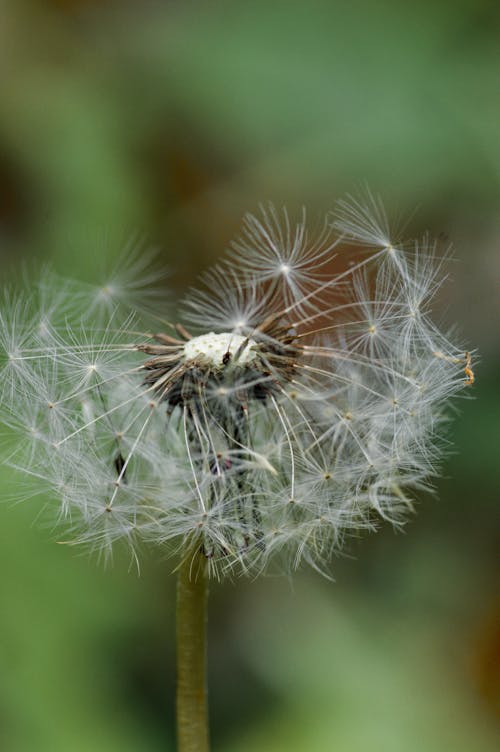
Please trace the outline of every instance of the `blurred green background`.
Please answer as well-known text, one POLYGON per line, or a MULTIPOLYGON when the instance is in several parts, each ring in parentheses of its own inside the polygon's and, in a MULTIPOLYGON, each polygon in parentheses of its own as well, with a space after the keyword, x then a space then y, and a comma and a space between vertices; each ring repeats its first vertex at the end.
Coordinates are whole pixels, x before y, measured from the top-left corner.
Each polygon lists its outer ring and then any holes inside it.
MULTIPOLYGON (((500 181, 499 94, 500 17, 497 3, 478 0, 408 3, 361 0, 262 2, 121 2, 0 0, 0 274, 4 283, 22 262, 32 267, 49 259, 60 272, 89 279, 103 261, 112 263, 131 234, 143 233, 171 268, 170 288, 180 290, 217 257, 237 229, 242 213, 269 199, 294 207, 305 204, 313 217, 331 207, 336 198, 365 181, 383 197, 390 215, 409 219, 408 233, 428 231, 454 244, 453 281, 441 294, 439 318, 457 323, 464 336, 481 354, 473 400, 463 400, 451 433, 458 452, 446 461, 438 499, 422 498, 404 536, 387 529, 356 544, 334 566, 335 584, 304 573, 289 581, 269 578, 211 588, 210 658, 213 748, 222 752, 268 751, 485 752, 497 749, 500 690, 500 607, 498 601, 498 451, 500 427, 499 372, 500 181)), ((58 532, 39 524, 39 503, 0 506, 0 749, 9 752, 156 752, 174 749, 174 583, 170 564, 155 551, 145 558, 140 578, 128 569, 128 558, 119 554, 108 570, 56 543, 58 532)), ((0 478, 6 499, 12 479, 4 468, 0 478)))

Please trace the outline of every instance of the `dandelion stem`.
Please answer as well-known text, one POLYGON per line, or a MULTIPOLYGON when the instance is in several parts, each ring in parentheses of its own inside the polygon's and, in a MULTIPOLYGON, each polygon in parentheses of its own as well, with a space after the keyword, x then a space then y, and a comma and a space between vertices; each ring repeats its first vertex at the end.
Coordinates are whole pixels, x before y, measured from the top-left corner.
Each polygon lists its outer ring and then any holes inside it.
POLYGON ((199 551, 183 560, 178 571, 177 598, 177 724, 178 752, 209 752, 206 670, 206 630, 208 591, 207 566, 206 559, 199 551))

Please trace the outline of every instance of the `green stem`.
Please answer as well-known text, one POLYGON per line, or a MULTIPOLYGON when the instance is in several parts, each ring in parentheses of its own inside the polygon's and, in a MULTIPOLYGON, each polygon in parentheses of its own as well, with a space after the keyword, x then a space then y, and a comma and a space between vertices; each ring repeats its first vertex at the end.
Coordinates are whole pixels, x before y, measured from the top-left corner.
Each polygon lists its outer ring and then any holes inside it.
POLYGON ((177 598, 177 728, 178 752, 209 752, 206 668, 206 629, 208 592, 207 565, 206 558, 199 552, 183 560, 178 571, 177 598))

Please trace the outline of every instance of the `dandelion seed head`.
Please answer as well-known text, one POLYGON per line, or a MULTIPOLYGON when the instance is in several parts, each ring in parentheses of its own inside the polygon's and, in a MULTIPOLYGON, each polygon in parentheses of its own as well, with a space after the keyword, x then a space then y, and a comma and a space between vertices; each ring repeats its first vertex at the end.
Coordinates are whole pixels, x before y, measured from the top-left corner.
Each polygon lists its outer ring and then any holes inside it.
POLYGON ((4 424, 18 436, 6 460, 27 478, 22 496, 51 495, 58 522, 67 529, 66 542, 85 545, 107 560, 119 541, 136 551, 142 544, 163 545, 174 554, 196 547, 206 556, 211 574, 217 577, 277 568, 288 573, 305 563, 322 572, 352 534, 377 528, 377 520, 402 526, 412 509, 411 491, 431 488, 446 444, 443 431, 449 418, 448 400, 474 381, 472 354, 462 349, 432 321, 431 304, 446 275, 435 244, 427 238, 404 246, 392 239, 388 220, 380 200, 369 194, 365 201, 352 198, 339 204, 335 225, 342 235, 370 249, 359 261, 346 258, 342 271, 329 271, 337 246, 329 219, 316 236, 307 229, 304 211, 295 222, 286 211, 264 206, 258 216, 247 215, 243 229, 225 259, 201 277, 200 284, 175 305, 182 318, 173 320, 157 307, 165 296, 148 291, 155 278, 143 257, 136 254, 96 287, 66 282, 45 270, 36 292, 6 292, 0 313, 0 410, 4 424), (160 332, 141 322, 164 320, 160 332))

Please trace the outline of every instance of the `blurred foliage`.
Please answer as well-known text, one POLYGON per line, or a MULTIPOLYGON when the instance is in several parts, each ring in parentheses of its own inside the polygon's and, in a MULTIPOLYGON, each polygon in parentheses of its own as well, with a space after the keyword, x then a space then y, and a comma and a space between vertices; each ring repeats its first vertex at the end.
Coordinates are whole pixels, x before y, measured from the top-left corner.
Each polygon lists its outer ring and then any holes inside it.
MULTIPOLYGON (((335 564, 336 584, 301 575, 290 589, 285 581, 257 581, 213 588, 211 610, 211 687, 215 748, 229 750, 402 750, 494 750, 494 712, 500 698, 499 613, 495 605, 498 486, 498 293, 500 228, 495 213, 499 201, 498 79, 500 42, 498 4, 484 0, 459 0, 403 4, 390 0, 286 2, 122 2, 3 0, 0 4, 0 269, 5 281, 22 261, 31 266, 49 258, 61 272, 80 277, 96 276, 100 265, 114 262, 129 235, 144 232, 172 270, 171 289, 190 283, 229 241, 245 211, 268 199, 291 205, 305 204, 313 218, 363 180, 384 197, 390 214, 407 221, 409 232, 428 229, 455 244, 454 283, 443 292, 442 303, 481 356, 475 400, 464 402, 452 433, 458 448, 439 484, 439 503, 422 499, 417 518, 403 537, 388 530, 352 545, 353 558, 335 564)), ((173 749, 173 576, 158 552, 148 555, 139 579, 119 551, 113 568, 104 570, 66 546, 57 546, 58 532, 32 523, 42 505, 38 502, 0 508, 0 747, 8 752, 173 749)), ((0 478, 7 501, 14 478, 4 469, 0 478)))

